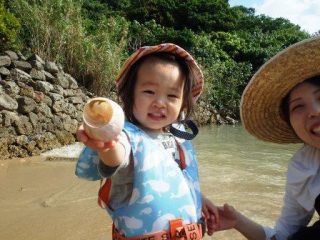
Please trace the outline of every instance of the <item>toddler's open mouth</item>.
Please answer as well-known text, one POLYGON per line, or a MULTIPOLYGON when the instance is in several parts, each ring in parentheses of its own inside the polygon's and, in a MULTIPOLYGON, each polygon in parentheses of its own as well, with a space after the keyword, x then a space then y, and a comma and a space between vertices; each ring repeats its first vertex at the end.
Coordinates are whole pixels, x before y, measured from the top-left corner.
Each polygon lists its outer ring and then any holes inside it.
POLYGON ((166 116, 162 113, 148 113, 148 115, 150 118, 157 119, 164 119, 165 117, 166 116))

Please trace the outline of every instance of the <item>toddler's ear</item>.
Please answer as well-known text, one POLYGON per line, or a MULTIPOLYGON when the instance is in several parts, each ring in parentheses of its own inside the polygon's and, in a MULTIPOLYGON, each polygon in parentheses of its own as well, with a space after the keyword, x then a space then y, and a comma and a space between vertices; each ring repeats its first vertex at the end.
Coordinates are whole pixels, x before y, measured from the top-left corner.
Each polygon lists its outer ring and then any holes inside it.
POLYGON ((178 119, 180 121, 184 120, 185 119, 185 115, 184 108, 182 108, 179 114, 178 119))

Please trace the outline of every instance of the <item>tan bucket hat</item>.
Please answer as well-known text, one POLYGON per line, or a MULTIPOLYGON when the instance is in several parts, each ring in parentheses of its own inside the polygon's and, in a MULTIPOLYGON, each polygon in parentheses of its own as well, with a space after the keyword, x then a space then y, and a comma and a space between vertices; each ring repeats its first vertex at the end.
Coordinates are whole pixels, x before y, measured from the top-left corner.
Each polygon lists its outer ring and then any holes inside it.
POLYGON ((284 119, 281 109, 281 104, 282 100, 290 91, 297 84, 309 78, 320 74, 320 37, 316 37, 307 39, 290 46, 277 54, 264 64, 254 75, 246 87, 242 95, 240 106, 240 112, 242 123, 247 131, 252 135, 262 140, 277 143, 295 143, 302 142, 296 135, 292 128, 284 119))
POLYGON ((201 94, 203 90, 204 81, 203 74, 200 68, 196 62, 190 54, 185 50, 177 45, 170 43, 163 43, 163 44, 152 46, 144 46, 140 48, 129 57, 124 64, 116 80, 117 88, 123 82, 130 69, 136 61, 137 62, 142 57, 153 53, 160 52, 166 52, 170 53, 175 54, 186 60, 189 67, 194 80, 192 89, 192 93, 194 102, 198 99, 201 94))

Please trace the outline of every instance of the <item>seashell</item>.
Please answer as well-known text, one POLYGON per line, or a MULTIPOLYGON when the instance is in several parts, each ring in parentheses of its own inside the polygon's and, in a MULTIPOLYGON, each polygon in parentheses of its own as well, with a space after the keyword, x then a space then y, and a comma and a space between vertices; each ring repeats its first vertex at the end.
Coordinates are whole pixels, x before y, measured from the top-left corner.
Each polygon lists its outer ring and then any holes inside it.
POLYGON ((93 139, 102 141, 106 142, 115 139, 119 135, 123 128, 124 124, 124 113, 120 105, 113 101, 107 98, 97 97, 88 100, 84 107, 83 114, 84 128, 88 136, 93 139))

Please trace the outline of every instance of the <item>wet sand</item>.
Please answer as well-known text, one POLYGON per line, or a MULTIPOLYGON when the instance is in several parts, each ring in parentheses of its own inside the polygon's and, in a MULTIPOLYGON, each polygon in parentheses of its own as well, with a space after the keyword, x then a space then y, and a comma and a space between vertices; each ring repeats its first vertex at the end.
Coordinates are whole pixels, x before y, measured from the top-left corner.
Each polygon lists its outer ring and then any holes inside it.
POLYGON ((89 182, 78 179, 74 174, 74 168, 75 162, 65 161, 45 161, 45 157, 35 157, 31 158, 21 159, 0 160, 0 239, 5 240, 29 240, 44 239, 48 240, 59 239, 73 240, 86 239, 109 239, 111 226, 111 221, 105 215, 106 213, 96 205, 96 194, 99 186, 99 182, 89 182))
MULTIPOLYGON (((75 176, 74 171, 75 161, 46 161, 46 157, 33 157, 28 158, 4 160, 0 160, 0 240, 40 240, 44 239, 49 240, 58 240, 105 239, 111 239, 111 222, 105 211, 100 208, 97 204, 97 193, 100 182, 91 182, 79 179, 75 176)), ((229 230, 229 233, 217 233, 214 238, 207 237, 204 239, 242 239, 239 234, 229 230)))

